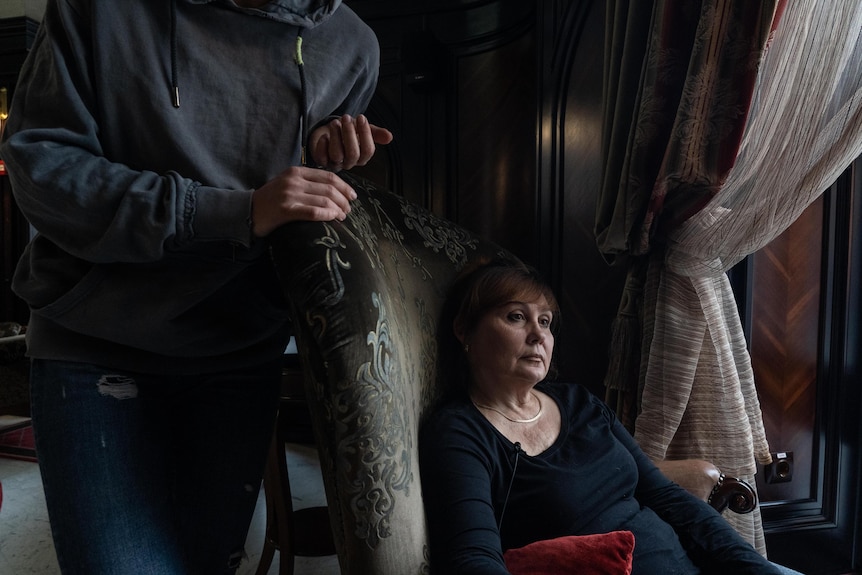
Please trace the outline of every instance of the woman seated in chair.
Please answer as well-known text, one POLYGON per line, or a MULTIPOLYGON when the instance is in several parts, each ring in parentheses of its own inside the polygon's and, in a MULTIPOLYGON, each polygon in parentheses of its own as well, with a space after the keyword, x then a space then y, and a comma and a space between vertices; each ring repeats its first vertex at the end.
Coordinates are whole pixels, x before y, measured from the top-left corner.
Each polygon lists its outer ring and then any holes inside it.
POLYGON ((545 382, 551 366, 559 309, 553 293, 532 268, 507 260, 482 263, 459 279, 450 295, 441 320, 440 352, 444 358, 443 380, 448 386, 441 405, 422 428, 419 444, 423 494, 429 528, 432 572, 450 574, 508 574, 504 551, 565 536, 631 531, 635 541, 632 564, 634 574, 704 573, 765 574, 792 572, 771 563, 736 533, 715 510, 665 477, 642 451, 606 405, 581 385, 545 382))

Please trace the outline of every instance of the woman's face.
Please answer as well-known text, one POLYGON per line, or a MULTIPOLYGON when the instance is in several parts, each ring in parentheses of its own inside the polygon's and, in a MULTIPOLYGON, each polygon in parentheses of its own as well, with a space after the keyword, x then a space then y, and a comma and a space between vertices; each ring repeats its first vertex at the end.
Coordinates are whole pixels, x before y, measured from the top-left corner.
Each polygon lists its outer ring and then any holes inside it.
POLYGON ((490 382, 515 379, 532 385, 544 379, 550 367, 554 344, 554 337, 551 331, 553 313, 544 298, 531 302, 513 301, 492 310, 482 317, 474 329, 468 334, 456 334, 463 344, 469 347, 466 355, 474 379, 477 383, 485 380, 490 382))

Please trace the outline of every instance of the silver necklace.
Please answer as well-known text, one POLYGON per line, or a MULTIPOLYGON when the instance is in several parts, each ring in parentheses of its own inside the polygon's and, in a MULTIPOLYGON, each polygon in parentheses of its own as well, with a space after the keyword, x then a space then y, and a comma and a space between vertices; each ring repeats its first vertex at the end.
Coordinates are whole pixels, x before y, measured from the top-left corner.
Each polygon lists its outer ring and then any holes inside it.
POLYGON ((478 408, 490 410, 498 413, 510 422, 523 424, 535 422, 540 418, 543 412, 543 404, 539 398, 531 390, 530 394, 539 402, 539 408, 537 413, 532 417, 525 419, 519 419, 510 417, 500 410, 491 406, 478 403, 471 398, 472 403, 478 408))

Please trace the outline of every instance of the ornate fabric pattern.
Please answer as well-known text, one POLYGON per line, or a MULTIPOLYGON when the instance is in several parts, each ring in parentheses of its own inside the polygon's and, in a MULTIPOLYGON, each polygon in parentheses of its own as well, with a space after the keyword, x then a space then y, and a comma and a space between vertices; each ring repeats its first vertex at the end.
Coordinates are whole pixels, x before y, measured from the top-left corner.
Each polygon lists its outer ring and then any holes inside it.
POLYGON ((464 229, 367 182, 345 173, 340 175, 358 191, 352 210, 345 222, 298 222, 287 225, 273 235, 272 254, 293 313, 294 327, 304 371, 342 573, 380 573, 417 574, 429 572, 424 513, 422 505, 416 437, 423 412, 435 399, 437 318, 449 286, 464 266, 478 257, 498 255, 502 249, 477 238, 464 229))

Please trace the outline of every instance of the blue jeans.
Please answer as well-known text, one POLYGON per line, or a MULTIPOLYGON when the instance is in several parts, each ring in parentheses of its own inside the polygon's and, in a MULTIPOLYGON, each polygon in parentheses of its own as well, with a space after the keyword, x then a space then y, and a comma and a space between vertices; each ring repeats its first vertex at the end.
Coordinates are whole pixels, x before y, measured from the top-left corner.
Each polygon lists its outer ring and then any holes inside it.
POLYGON ((775 563, 773 563, 782 573, 784 575, 803 575, 802 573, 775 563))
POLYGON ((31 376, 31 408, 37 450, 54 541, 62 574, 206 575, 233 574, 244 554, 243 548, 257 499, 278 403, 281 360, 242 372, 169 377, 119 371, 81 363, 33 360, 31 376))

